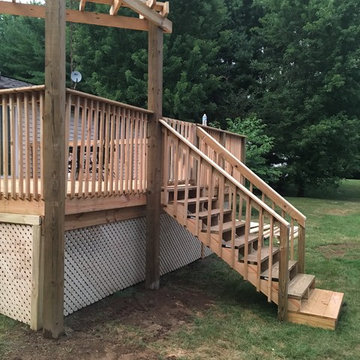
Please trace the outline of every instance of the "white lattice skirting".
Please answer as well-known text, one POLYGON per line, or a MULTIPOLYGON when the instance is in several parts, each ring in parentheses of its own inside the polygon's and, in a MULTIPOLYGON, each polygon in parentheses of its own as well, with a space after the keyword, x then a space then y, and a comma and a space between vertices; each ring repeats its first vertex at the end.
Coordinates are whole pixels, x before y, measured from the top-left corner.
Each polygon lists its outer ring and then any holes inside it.
MULTIPOLYGON (((145 277, 145 242, 146 222, 145 217, 69 231, 65 235, 65 253, 64 314, 68 315, 122 289, 143 281, 145 277)), ((0 223, 0 312, 12 318, 29 324, 31 315, 31 299, 32 277, 31 265, 32 259, 32 226, 0 223)), ((200 258, 201 252, 200 242, 168 215, 164 214, 161 218, 161 249, 160 264, 161 274, 165 274, 188 264, 200 258)), ((204 255, 210 254, 208 249, 204 255)))
POLYGON ((31 298, 32 276, 32 225, 18 225, 14 224, 0 223, 0 313, 17 320, 29 324, 31 316, 31 298))

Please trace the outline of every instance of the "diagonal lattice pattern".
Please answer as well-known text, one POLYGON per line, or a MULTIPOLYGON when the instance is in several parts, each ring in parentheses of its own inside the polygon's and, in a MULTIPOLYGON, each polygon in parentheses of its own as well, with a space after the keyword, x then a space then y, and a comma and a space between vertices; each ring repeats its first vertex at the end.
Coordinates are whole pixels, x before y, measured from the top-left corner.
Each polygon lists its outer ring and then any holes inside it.
POLYGON ((30 323, 31 309, 32 270, 32 226, 0 223, 0 313, 17 320, 28 324, 30 323))

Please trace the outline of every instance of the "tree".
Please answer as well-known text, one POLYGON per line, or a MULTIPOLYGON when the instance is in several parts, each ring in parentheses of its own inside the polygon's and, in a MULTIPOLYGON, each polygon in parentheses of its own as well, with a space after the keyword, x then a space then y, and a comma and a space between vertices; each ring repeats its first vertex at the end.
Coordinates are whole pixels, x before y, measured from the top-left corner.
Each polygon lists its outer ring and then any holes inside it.
POLYGON ((243 119, 237 118, 233 119, 227 119, 227 129, 232 132, 247 136, 246 137, 246 165, 265 181, 269 183, 274 183, 278 180, 280 173, 279 167, 274 166, 277 164, 269 164, 266 159, 273 149, 274 139, 266 134, 266 126, 261 119, 257 118, 256 114, 252 114, 243 119))
POLYGON ((20 80, 35 84, 44 84, 44 46, 45 42, 44 23, 43 19, 20 17, 15 16, 1 15, 0 18, 0 70, 3 74, 14 77, 20 80))
POLYGON ((260 73, 252 93, 253 105, 268 126, 268 131, 275 139, 273 162, 285 163, 284 174, 291 181, 297 185, 299 195, 303 195, 306 185, 332 181, 350 174, 355 167, 359 154, 359 130, 360 109, 358 105, 360 100, 360 69, 359 62, 360 24, 358 2, 354 0, 344 2, 337 0, 330 2, 319 0, 308 1, 272 0, 258 0, 264 8, 265 14, 260 21, 261 25, 255 30, 262 44, 258 49, 259 56, 253 61, 253 67, 260 73))

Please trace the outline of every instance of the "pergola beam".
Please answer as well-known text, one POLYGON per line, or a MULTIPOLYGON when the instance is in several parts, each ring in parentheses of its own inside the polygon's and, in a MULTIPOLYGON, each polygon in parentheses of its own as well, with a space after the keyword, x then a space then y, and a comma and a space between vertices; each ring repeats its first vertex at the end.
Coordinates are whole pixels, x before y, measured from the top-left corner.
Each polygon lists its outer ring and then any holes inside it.
POLYGON ((165 32, 170 33, 172 32, 172 22, 158 13, 154 10, 148 7, 148 5, 140 0, 122 0, 123 4, 144 17, 144 18, 148 20, 153 24, 163 29, 165 32))
MULTIPOLYGON (((112 27, 144 31, 148 31, 148 21, 133 17, 117 16, 113 16, 105 14, 66 9, 66 21, 76 23, 81 23, 101 26, 112 27)), ((5 14, 16 15, 40 18, 45 18, 45 6, 24 4, 0 1, 0 13, 5 14)))

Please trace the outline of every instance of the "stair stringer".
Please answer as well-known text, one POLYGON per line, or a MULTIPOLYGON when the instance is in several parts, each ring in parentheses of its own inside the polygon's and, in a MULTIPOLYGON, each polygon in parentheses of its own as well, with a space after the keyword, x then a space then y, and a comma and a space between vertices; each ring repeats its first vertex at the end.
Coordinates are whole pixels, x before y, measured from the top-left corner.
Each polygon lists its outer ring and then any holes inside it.
MULTIPOLYGON (((234 250, 222 247, 219 234, 210 233, 210 241, 207 233, 200 230, 197 234, 196 219, 184 218, 184 206, 181 204, 177 204, 177 209, 175 214, 174 207, 172 204, 168 204, 163 210, 170 215, 182 225, 203 244, 208 247, 219 257, 224 261, 232 268, 236 271, 245 279, 246 277, 245 263, 238 262, 238 249, 234 250)), ((257 269, 257 265, 248 264, 247 268, 247 279, 252 285, 256 287, 258 283, 257 269)), ((276 304, 278 304, 278 282, 273 281, 271 285, 271 300, 276 304)), ((259 289, 264 295, 268 296, 268 281, 260 278, 260 284, 259 289)), ((297 307, 295 305, 290 308, 295 311, 297 307)))

